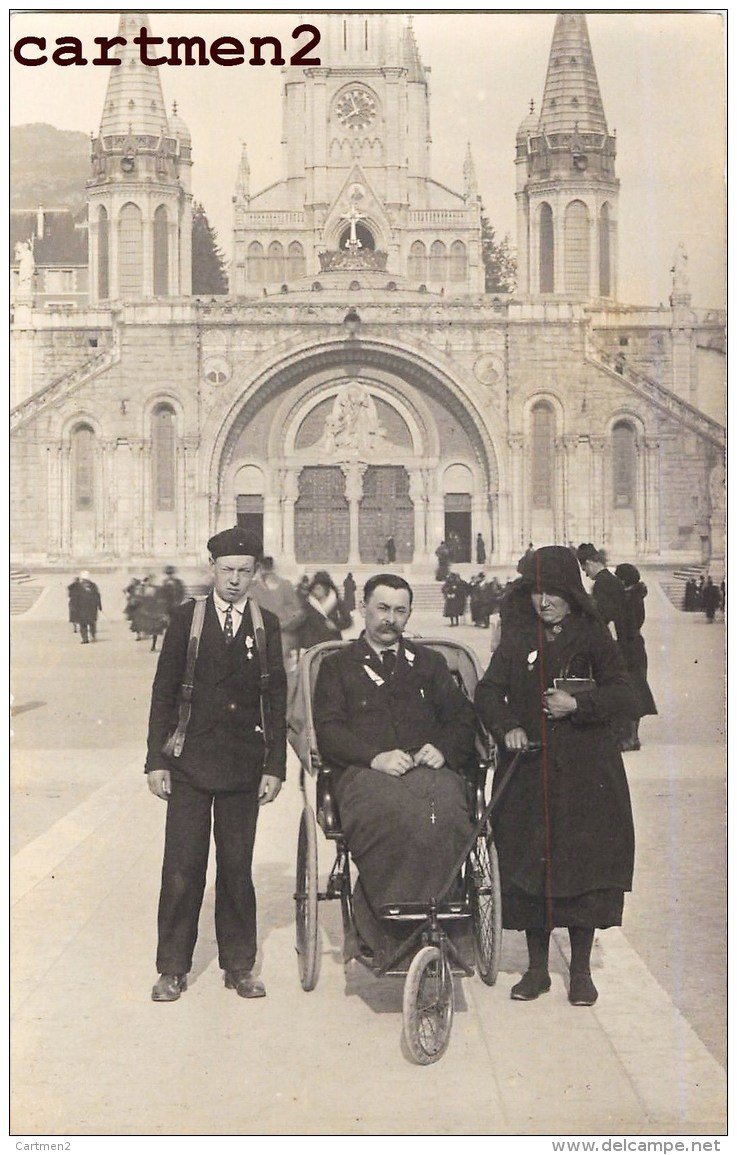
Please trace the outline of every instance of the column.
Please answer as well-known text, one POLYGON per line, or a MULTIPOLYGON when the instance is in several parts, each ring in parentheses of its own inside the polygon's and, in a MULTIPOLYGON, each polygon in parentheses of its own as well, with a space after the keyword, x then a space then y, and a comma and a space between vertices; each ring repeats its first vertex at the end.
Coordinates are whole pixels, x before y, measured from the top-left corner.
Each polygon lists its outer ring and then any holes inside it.
POLYGON ((645 539, 644 548, 647 555, 660 555, 660 440, 656 437, 644 437, 644 495, 645 507, 644 511, 645 539))
POLYGON ((282 535, 282 550, 281 563, 286 566, 296 565, 294 530, 295 510, 295 505, 299 495, 299 477, 302 469, 287 469, 282 472, 281 479, 282 535))
POLYGON ((150 440, 146 440, 143 444, 140 457, 141 465, 141 513, 142 527, 141 542, 144 555, 152 553, 153 547, 153 502, 151 468, 151 457, 152 453, 150 440))
POLYGON ((114 465, 114 457, 116 445, 115 440, 106 440, 102 445, 102 455, 101 462, 103 495, 102 518, 102 550, 107 554, 119 555, 121 551, 117 548, 116 533, 116 499, 117 495, 114 465))
POLYGON ((426 531, 428 542, 428 557, 434 561, 435 551, 445 536, 444 509, 444 496, 440 489, 439 474, 437 470, 428 469, 423 471, 427 498, 427 508, 426 531))
POLYGON ((363 477, 367 467, 366 463, 354 461, 340 466, 346 480, 345 489, 345 496, 349 504, 349 551, 348 566, 357 566, 361 564, 359 541, 359 507, 363 494, 363 477))
POLYGON ((577 518, 574 513, 574 494, 576 487, 576 478, 575 459, 578 443, 578 434, 567 434, 560 437, 561 481, 561 514, 560 539, 562 544, 567 544, 572 540, 576 540, 578 531, 577 518))
POLYGON ((62 451, 60 446, 49 446, 47 450, 48 521, 47 529, 48 549, 50 555, 57 556, 61 551, 62 517, 61 468, 61 455, 62 451))
POLYGON ((184 500, 186 481, 184 444, 181 439, 177 438, 175 449, 175 504, 176 526, 176 552, 182 551, 185 535, 185 500, 184 500))
POLYGON ((61 533, 60 538, 60 549, 63 554, 72 554, 72 509, 73 491, 71 475, 71 444, 68 440, 62 448, 60 460, 61 533))
POLYGON ((590 536, 588 540, 592 541, 598 548, 603 545, 605 528, 604 507, 605 496, 604 489, 604 454, 606 439, 602 437, 590 437, 590 462, 589 491, 590 495, 589 516, 590 536))
POLYGON ((145 209, 142 205, 142 294, 147 299, 153 296, 153 222, 149 214, 149 206, 145 205, 145 209))
POLYGON ((529 266, 531 233, 527 195, 523 192, 516 192, 517 253, 519 293, 526 295, 531 291, 529 266))
POLYGON ((590 216, 589 223, 589 274, 588 297, 593 298, 600 297, 599 266, 599 247, 598 228, 597 207, 595 202, 593 208, 593 214, 591 204, 586 201, 590 216))
POLYGON ((414 552, 413 563, 426 563, 429 558, 427 535, 427 498, 425 482, 421 468, 408 468, 409 478, 409 493, 414 509, 414 552))
POLYGON ((274 557, 279 562, 281 550, 281 502, 279 490, 279 473, 275 470, 269 470, 266 480, 266 491, 263 497, 263 516, 264 520, 263 541, 265 555, 274 557))
POLYGON ((557 295, 565 292, 565 207, 563 198, 559 195, 555 201, 553 228, 554 232, 554 290, 557 295))
POLYGON ((509 473, 510 479, 509 514, 510 518, 508 540, 510 555, 525 548, 530 539, 525 527, 526 491, 524 472, 524 438, 522 434, 509 434, 507 440, 509 451, 509 473))
MULTIPOLYGON (((529 206, 529 255, 528 278, 528 290, 531 295, 537 295, 540 291, 540 246, 539 211, 540 207, 539 203, 529 206)), ((557 256, 554 252, 554 268, 557 256)), ((524 285, 522 291, 524 292, 524 285)))

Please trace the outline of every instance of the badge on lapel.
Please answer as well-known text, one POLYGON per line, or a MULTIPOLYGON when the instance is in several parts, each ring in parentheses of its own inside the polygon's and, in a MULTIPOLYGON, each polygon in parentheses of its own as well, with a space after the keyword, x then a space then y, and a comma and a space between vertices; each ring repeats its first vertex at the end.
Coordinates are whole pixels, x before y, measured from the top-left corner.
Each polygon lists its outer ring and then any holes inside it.
POLYGON ((253 654, 254 638, 248 634, 245 639, 246 651, 247 660, 252 660, 253 654))

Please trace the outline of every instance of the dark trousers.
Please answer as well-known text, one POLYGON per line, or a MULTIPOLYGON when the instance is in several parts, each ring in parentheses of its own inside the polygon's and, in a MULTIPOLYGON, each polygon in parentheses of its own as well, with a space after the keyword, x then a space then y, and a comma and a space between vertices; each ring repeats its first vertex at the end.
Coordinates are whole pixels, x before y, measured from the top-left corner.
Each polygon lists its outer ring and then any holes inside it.
POLYGON ((83 642, 88 642, 90 636, 94 641, 96 638, 96 621, 81 621, 79 624, 83 642))
POLYGON ((244 971, 253 968, 256 955, 256 902, 251 869, 258 811, 258 790, 218 792, 199 790, 180 780, 172 780, 172 792, 167 805, 165 847, 158 915, 157 971, 163 974, 184 974, 190 972, 197 935, 199 915, 205 888, 212 814, 216 849, 216 879, 215 924, 220 967, 225 971, 244 971))

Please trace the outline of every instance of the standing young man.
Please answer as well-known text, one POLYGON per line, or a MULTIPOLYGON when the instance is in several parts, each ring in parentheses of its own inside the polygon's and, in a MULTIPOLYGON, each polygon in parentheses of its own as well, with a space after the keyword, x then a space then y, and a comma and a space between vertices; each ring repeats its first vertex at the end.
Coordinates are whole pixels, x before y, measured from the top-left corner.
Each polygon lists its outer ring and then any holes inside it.
POLYGON ((263 550, 258 537, 237 527, 217 534, 207 543, 215 586, 207 598, 194 671, 191 709, 183 746, 178 756, 163 754, 163 747, 180 722, 179 707, 196 602, 189 601, 174 609, 161 652, 152 691, 146 769, 150 791, 167 803, 165 846, 158 916, 157 968, 160 976, 152 991, 153 1001, 174 1002, 186 990, 204 891, 213 814, 217 859, 215 920, 220 966, 225 972, 225 986, 245 998, 265 996, 264 984, 252 975, 256 957, 256 904, 251 868, 259 807, 276 799, 286 772, 286 683, 278 618, 263 610, 267 671, 263 670, 248 591, 263 550), (268 671, 269 726, 264 734, 261 675, 268 671))

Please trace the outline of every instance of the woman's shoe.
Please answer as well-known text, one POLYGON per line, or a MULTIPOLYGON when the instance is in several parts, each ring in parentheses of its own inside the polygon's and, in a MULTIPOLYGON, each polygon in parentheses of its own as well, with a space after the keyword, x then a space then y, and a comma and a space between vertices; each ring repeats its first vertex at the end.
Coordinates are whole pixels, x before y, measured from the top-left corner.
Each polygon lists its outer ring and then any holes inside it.
POLYGON ((569 1001, 573 1006, 592 1006, 596 1001, 598 997, 598 992, 588 972, 576 972, 570 974, 569 1001))
POLYGON ((510 997, 515 1000, 531 1001, 550 990, 551 984, 550 974, 547 970, 528 969, 520 981, 511 988, 510 997))

